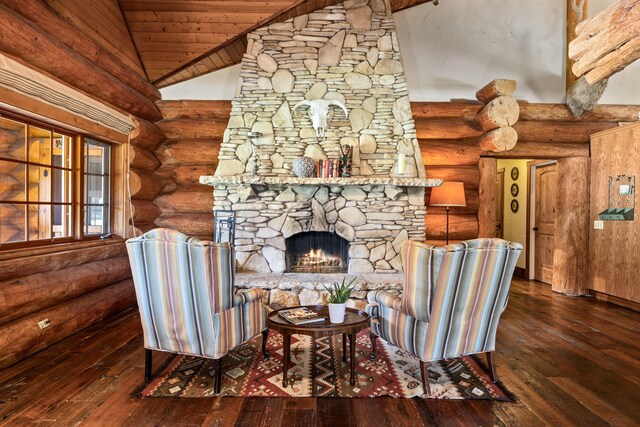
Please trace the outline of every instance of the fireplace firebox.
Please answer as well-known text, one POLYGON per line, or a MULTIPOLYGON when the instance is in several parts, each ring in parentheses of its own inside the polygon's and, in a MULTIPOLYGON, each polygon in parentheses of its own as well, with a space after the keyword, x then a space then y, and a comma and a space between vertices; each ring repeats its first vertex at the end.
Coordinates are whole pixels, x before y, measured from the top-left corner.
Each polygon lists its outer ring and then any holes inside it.
POLYGON ((348 271, 349 255, 349 242, 338 235, 334 233, 312 231, 314 232, 304 232, 296 234, 286 239, 286 262, 287 272, 306 273, 345 273, 348 271))

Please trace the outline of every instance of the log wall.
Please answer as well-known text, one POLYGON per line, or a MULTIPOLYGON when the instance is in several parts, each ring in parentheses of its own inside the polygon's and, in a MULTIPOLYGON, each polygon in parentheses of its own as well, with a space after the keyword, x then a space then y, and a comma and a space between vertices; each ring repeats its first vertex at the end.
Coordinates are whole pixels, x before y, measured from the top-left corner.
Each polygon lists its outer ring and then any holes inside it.
MULTIPOLYGON (((636 121, 638 108, 634 106, 599 106, 579 120, 575 118, 564 104, 535 104, 519 101, 520 119, 514 126, 519 134, 518 143, 513 150, 500 153, 483 152, 476 141, 484 132, 474 119, 484 104, 476 101, 459 100, 448 102, 412 102, 412 110, 427 176, 464 183, 467 202, 467 207, 450 208, 450 242, 478 237, 482 230, 494 229, 494 225, 481 225, 478 219, 481 179, 480 169, 481 157, 554 159, 570 157, 589 157, 589 135, 594 132, 618 126, 618 122, 636 121)), ((199 176, 213 174, 217 164, 217 155, 231 109, 230 101, 159 101, 158 105, 164 118, 158 125, 168 138, 155 152, 161 163, 158 172, 171 181, 154 201, 162 213, 154 224, 175 229, 204 238, 211 238, 213 231, 212 212, 213 201, 210 187, 197 184, 199 176)), ((445 208, 429 207, 425 225, 427 241, 434 244, 445 244, 445 208)), ((493 216, 485 212, 479 217, 488 219, 493 216)), ((427 206, 430 196, 430 189, 426 189, 427 206)))
POLYGON ((217 166, 219 149, 230 114, 231 106, 229 101, 159 101, 158 105, 165 119, 157 123, 167 138, 155 152, 161 163, 158 173, 168 180, 168 183, 154 201, 161 213, 155 225, 175 229, 202 239, 212 240, 213 232, 213 194, 210 186, 198 184, 200 175, 213 175, 217 166))
MULTIPOLYGON (((126 222, 131 215, 137 229, 151 228, 160 211, 153 201, 166 184, 165 178, 154 173, 161 163, 153 151, 164 141, 163 132, 152 123, 161 117, 154 101, 160 98, 157 89, 129 67, 130 61, 124 60, 83 34, 87 29, 73 25, 40 2, 5 1, 0 7, 3 27, 0 31, 0 53, 15 58, 32 68, 117 109, 130 113, 136 125, 131 135, 131 145, 114 145, 114 176, 119 177, 114 188, 114 200, 126 200, 127 160, 130 165, 132 212, 128 212, 126 202, 114 212, 114 229, 125 235, 131 233, 126 222)), ((5 367, 136 303, 124 238, 116 237, 108 240, 79 242, 34 248, 3 250, 0 254, 0 368, 5 367), (47 318, 51 325, 41 330, 38 322, 47 318)), ((39 107, 38 114, 89 131, 73 120, 60 120, 59 111, 47 105, 46 109, 39 107)), ((0 170, 0 193, 7 193, 15 183, 10 171, 0 170)), ((16 108, 31 111, 28 106, 15 104, 16 108)))
MULTIPOLYGON (((494 198, 490 186, 493 180, 489 178, 492 163, 481 160, 485 158, 522 158, 555 159, 570 157, 589 157, 589 135, 594 132, 618 126, 618 122, 637 121, 638 106, 599 106, 579 120, 574 118, 568 108, 562 104, 535 104, 519 101, 520 117, 514 127, 518 133, 518 142, 514 149, 500 153, 483 152, 476 142, 483 131, 474 119, 483 105, 474 101, 453 101, 449 102, 427 102, 411 103, 423 157, 428 176, 464 182, 468 203, 466 208, 452 207, 450 211, 450 236, 453 241, 492 235, 495 225, 493 208, 494 198)), ((426 226, 427 239, 430 243, 443 244, 444 210, 428 207, 426 226)), ((427 206, 431 191, 427 189, 427 206)))

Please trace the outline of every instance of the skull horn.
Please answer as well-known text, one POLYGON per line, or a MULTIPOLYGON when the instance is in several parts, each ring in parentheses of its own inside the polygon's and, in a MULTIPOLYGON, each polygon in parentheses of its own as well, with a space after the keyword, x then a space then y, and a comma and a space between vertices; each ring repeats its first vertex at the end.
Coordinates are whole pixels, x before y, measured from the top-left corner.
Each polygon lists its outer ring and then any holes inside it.
POLYGON ((309 106, 311 105, 309 100, 303 100, 294 105, 296 106, 294 106, 292 109, 292 113, 294 111, 301 106, 309 106))
POLYGON ((328 105, 334 105, 340 107, 345 113, 345 115, 348 119, 348 111, 345 105, 339 101, 335 100, 329 100, 328 105))

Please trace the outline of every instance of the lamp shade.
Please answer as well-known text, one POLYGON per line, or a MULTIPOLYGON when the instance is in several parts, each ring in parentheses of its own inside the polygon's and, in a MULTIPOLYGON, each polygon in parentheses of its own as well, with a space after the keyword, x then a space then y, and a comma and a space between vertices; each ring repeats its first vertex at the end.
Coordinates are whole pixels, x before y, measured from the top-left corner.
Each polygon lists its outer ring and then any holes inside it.
POLYGON ((429 204, 431 206, 466 206, 466 202, 464 188, 464 184, 461 182, 443 182, 440 186, 432 188, 429 204))

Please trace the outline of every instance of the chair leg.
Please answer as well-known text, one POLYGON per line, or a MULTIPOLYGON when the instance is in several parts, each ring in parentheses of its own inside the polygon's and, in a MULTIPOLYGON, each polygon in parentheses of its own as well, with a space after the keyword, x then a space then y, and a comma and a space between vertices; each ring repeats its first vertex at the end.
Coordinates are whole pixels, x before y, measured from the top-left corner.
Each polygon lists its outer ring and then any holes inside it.
POLYGON ((270 356, 266 348, 267 341, 268 339, 269 329, 267 328, 262 331, 262 348, 263 358, 267 360, 270 356))
POLYGON ((375 360, 376 358, 376 341, 377 337, 375 334, 371 333, 370 334, 370 339, 372 347, 372 350, 369 356, 370 360, 375 360))
POLYGON ((342 361, 345 362, 346 362, 347 358, 347 342, 346 344, 347 339, 347 335, 348 334, 344 333, 342 335, 342 345, 343 349, 342 356, 342 361))
POLYGON ((423 392, 428 396, 431 394, 430 389, 428 372, 429 368, 429 362, 426 362, 420 361, 421 379, 422 379, 423 387, 423 392))
POLYGON ((491 352, 486 352, 487 361, 490 372, 490 376, 493 383, 495 383, 499 380, 496 369, 495 364, 493 360, 493 351, 489 351, 491 352))
POLYGON ((145 363, 144 380, 147 384, 151 379, 152 371, 152 350, 148 349, 145 348, 145 363))
POLYGON ((216 360, 216 364, 215 389, 215 393, 216 395, 220 394, 221 390, 222 374, 222 358, 220 358, 216 360))

